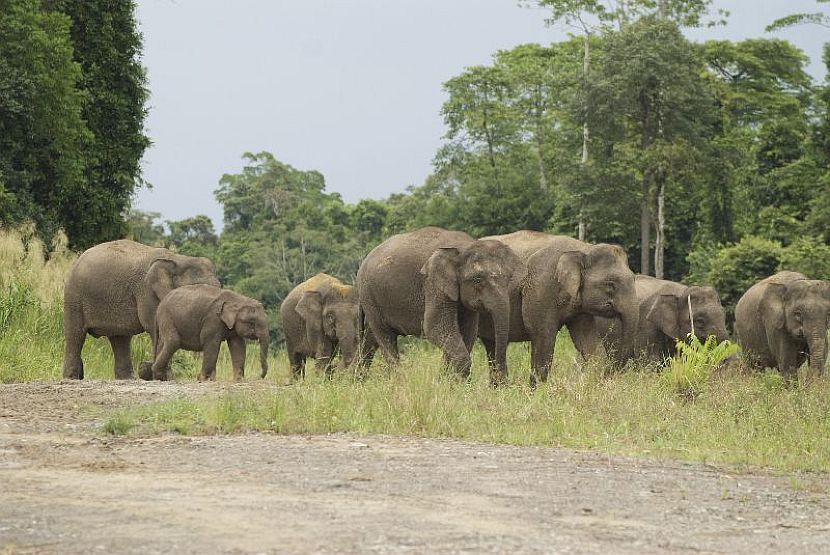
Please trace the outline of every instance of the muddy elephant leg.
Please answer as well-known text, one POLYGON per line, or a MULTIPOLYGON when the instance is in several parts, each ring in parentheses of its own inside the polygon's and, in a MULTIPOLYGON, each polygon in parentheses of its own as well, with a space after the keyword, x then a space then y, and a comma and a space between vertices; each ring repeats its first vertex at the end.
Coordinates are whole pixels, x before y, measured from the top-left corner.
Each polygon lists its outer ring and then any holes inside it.
POLYGON ((167 381, 170 377, 169 367, 173 356, 179 347, 178 341, 174 338, 170 338, 166 341, 164 341, 159 344, 157 353, 152 364, 151 371, 151 377, 156 380, 167 381))
POLYGON ((531 361, 530 386, 535 388, 538 382, 545 382, 548 377, 553 358, 555 344, 558 333, 559 326, 544 329, 538 336, 531 338, 531 361))
POLYGON ((233 379, 236 381, 241 381, 244 376, 244 370, 246 354, 246 347, 245 340, 240 337, 230 337, 227 341, 232 362, 233 372, 233 379))
POLYGON ((199 381, 204 381, 208 380, 215 381, 216 377, 216 365, 222 341, 212 340, 203 347, 202 369, 199 377, 199 381))
POLYGON ((84 328, 81 315, 77 314, 77 310, 66 308, 64 314, 65 352, 63 366, 63 378, 68 379, 84 379, 84 368, 81 356, 82 349, 87 335, 86 329, 84 328))
POLYGON ((116 379, 130 379, 134 378, 130 352, 131 336, 112 336, 108 338, 112 348, 114 356, 114 374, 116 379))
POLYGON ((593 316, 585 314, 580 314, 568 321, 567 324, 574 346, 586 361, 592 357, 604 357, 604 349, 597 333, 593 316))

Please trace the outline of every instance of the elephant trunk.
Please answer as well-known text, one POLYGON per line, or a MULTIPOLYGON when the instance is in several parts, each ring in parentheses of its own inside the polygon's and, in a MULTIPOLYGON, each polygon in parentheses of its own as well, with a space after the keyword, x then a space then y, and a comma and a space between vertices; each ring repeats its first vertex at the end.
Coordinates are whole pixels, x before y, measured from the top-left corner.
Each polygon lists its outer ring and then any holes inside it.
POLYGON ((624 361, 635 357, 637 348, 638 340, 639 314, 637 309, 624 312, 619 315, 621 322, 621 332, 619 336, 621 339, 617 345, 620 352, 617 355, 620 361, 624 361))
POLYGON ((499 304, 495 309, 490 312, 494 328, 495 358, 493 372, 491 376, 491 382, 495 385, 505 382, 507 378, 507 365, 506 358, 509 339, 510 311, 509 301, 499 304))
POLYGON ((259 338, 260 350, 261 376, 263 379, 267 375, 268 369, 268 362, 267 362, 270 339, 268 333, 266 332, 261 334, 259 338))
POLYGON ((350 334, 340 340, 340 346, 342 357, 342 368, 348 368, 356 361, 359 341, 357 335, 358 334, 350 334))
POLYGON ((827 339, 826 330, 823 329, 812 333, 808 341, 809 351, 809 369, 811 377, 815 378, 819 376, 823 373, 826 361, 827 353, 827 339))

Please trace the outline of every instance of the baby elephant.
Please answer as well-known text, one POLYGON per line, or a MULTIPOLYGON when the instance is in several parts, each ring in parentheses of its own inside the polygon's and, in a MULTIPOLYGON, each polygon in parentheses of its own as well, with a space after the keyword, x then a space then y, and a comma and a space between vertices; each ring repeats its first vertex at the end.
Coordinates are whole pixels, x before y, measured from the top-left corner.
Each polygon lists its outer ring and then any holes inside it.
POLYGON ((260 345, 261 378, 267 375, 267 356, 270 339, 265 310, 261 303, 232 291, 209 285, 190 285, 175 289, 165 296, 158 307, 155 320, 157 328, 158 346, 152 369, 154 379, 167 379, 166 370, 173 355, 179 349, 203 352, 202 370, 199 377, 199 381, 215 379, 216 365, 221 343, 227 341, 231 356, 235 381, 243 378, 246 351, 245 340, 258 340, 260 345))
POLYGON ((332 359, 336 348, 341 350, 343 367, 347 367, 356 362, 360 348, 360 336, 358 322, 358 297, 354 286, 344 284, 338 279, 323 273, 319 273, 294 288, 285 299, 280 309, 287 352, 294 377, 298 378, 304 375, 304 368, 306 357, 315 358, 317 369, 330 373, 332 369, 332 359))

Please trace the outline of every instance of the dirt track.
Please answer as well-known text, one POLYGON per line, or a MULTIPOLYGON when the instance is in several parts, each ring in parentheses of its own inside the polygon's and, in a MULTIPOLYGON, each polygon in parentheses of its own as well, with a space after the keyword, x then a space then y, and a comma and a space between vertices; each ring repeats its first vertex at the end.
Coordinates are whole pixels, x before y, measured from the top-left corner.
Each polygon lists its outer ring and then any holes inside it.
POLYGON ((791 479, 760 475, 735 474, 696 464, 650 462, 567 450, 480 445, 453 441, 340 435, 321 437, 254 435, 223 437, 125 439, 104 437, 94 410, 215 391, 215 385, 82 383, 0 385, 0 553, 155 552, 580 552, 825 552, 830 550, 830 482, 826 476, 806 479, 814 491, 797 491, 791 479))

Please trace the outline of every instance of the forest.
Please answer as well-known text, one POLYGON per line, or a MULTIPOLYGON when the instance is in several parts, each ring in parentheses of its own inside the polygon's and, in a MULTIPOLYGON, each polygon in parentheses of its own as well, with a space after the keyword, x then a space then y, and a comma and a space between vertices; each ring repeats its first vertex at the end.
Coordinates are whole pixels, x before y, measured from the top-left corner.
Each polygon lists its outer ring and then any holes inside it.
MULTIPOLYGON (((139 161, 149 142, 143 127, 148 94, 145 73, 138 60, 141 46, 132 3, 103 1, 92 8, 64 1, 2 0, 0 33, 20 40, 0 42, 0 198, 0 220, 7 225, 33 220, 47 242, 61 228, 75 250, 120 236, 213 258, 224 284, 263 301, 272 313, 294 285, 322 270, 351 282, 364 255, 389 235, 430 225, 468 232, 475 237, 529 228, 624 246, 633 271, 718 288, 728 312, 749 285, 781 268, 801 271, 815 278, 830 279, 830 82, 818 82, 807 73, 808 57, 795 45, 767 34, 747 40, 691 42, 683 31, 705 25, 730 25, 728 16, 712 0, 633 0, 622 2, 543 0, 524 3, 542 9, 551 24, 571 29, 570 39, 546 45, 526 44, 494 53, 489 64, 464 68, 443 84, 446 99, 441 110, 446 131, 426 182, 382 199, 364 199, 352 205, 328 190, 324 175, 312 168, 297 169, 270 152, 244 153, 242 169, 220 177, 214 194, 224 213, 221 234, 203 214, 176 222, 130 208, 133 192, 142 185, 139 161), (105 41, 83 40, 106 26, 105 41)), ((797 14, 770 23, 769 31, 793 25, 809 25, 810 32, 824 32, 829 21, 818 12, 797 14)), ((823 62, 830 65, 830 47, 823 62)))

